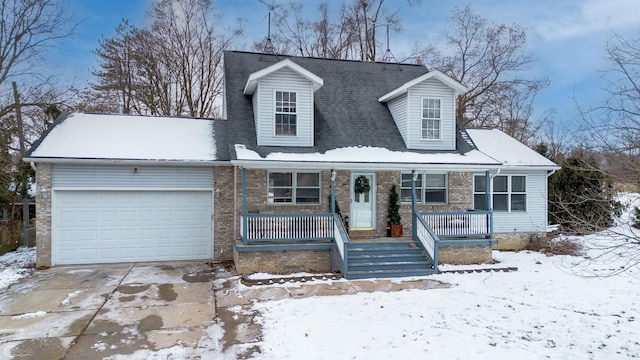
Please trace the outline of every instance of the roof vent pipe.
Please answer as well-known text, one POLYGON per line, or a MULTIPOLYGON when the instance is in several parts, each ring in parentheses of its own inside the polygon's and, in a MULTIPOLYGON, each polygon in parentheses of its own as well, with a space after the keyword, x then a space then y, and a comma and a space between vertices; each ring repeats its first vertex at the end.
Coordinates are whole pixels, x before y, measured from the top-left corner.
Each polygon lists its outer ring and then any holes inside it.
POLYGON ((121 102, 119 102, 118 105, 118 114, 124 114, 124 104, 121 102))

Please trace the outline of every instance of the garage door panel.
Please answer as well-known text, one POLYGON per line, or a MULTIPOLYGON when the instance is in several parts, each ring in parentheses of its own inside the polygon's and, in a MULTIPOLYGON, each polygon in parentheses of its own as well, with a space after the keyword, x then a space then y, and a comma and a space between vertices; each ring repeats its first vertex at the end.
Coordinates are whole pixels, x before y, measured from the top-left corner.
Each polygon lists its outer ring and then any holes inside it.
POLYGON ((200 259, 211 259, 212 253, 211 220, 212 204, 211 191, 55 191, 54 204, 54 252, 55 264, 70 264, 200 259))

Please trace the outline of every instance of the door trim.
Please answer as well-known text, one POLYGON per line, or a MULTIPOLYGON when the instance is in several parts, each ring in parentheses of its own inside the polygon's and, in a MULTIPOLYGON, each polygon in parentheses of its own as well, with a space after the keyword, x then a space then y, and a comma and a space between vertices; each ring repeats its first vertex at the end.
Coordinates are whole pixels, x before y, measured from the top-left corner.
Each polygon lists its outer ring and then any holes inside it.
POLYGON ((377 181, 375 172, 351 172, 350 179, 349 195, 350 203, 350 213, 352 217, 354 213, 353 208, 355 192, 354 188, 355 186, 355 179, 359 176, 363 175, 367 176, 371 176, 372 181, 371 186, 371 221, 372 227, 360 228, 355 227, 351 226, 354 221, 350 221, 350 230, 375 230, 377 226, 376 227, 377 211, 377 181))

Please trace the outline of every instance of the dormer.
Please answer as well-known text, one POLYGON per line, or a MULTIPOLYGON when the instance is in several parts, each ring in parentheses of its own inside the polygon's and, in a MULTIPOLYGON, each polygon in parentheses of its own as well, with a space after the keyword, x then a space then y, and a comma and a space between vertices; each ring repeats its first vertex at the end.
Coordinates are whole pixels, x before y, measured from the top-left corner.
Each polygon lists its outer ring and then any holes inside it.
POLYGON ((314 92, 324 85, 322 79, 289 59, 285 59, 259 71, 250 74, 244 89, 244 94, 252 96, 253 111, 256 130, 257 146, 283 146, 310 147, 314 146, 314 92))
POLYGON ((379 102, 386 103, 403 138, 408 149, 425 150, 456 150, 456 105, 457 97, 467 91, 466 87, 439 71, 434 70, 406 83, 378 99, 379 102))

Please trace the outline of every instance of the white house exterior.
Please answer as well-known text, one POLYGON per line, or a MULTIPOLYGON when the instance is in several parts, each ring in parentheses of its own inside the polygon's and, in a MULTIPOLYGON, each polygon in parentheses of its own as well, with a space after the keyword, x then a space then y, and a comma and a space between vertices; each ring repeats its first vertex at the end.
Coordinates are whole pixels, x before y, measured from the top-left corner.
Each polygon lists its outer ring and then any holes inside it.
POLYGON ((544 233, 547 223, 547 177, 558 166, 499 130, 463 129, 457 121, 456 98, 467 89, 439 71, 429 71, 423 66, 320 59, 239 52, 225 52, 224 119, 213 120, 97 114, 73 114, 62 116, 24 158, 37 166, 38 196, 38 266, 92 263, 197 259, 234 260, 239 272, 339 271, 348 278, 429 274, 437 271, 438 262, 469 263, 491 261, 491 247, 517 249, 544 233), (404 239, 387 239, 389 194, 392 184, 399 190, 404 239), (368 242, 389 243, 385 250, 368 242), (335 215, 336 203, 343 217, 335 215), (377 263, 362 259, 381 258, 377 263))

